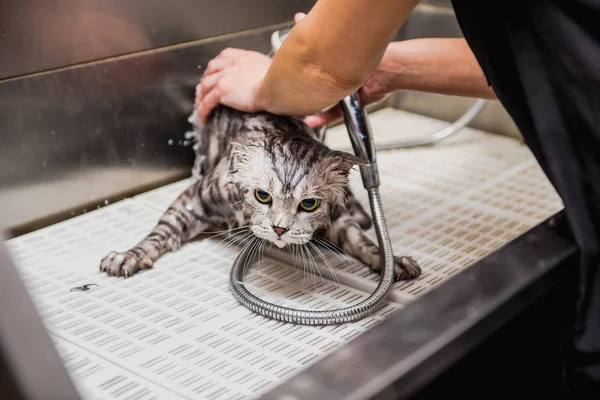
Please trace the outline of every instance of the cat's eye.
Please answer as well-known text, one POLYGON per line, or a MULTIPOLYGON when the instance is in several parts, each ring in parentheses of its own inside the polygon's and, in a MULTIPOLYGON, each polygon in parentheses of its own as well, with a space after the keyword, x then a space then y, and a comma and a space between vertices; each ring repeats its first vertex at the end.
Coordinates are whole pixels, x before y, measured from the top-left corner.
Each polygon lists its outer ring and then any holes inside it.
POLYGON ((300 208, 305 211, 310 212, 315 210, 319 207, 320 203, 320 199, 305 199, 300 202, 300 208))
POLYGON ((255 192, 255 198, 260 202, 266 204, 270 203, 272 200, 272 198, 270 194, 269 193, 259 189, 256 189, 255 192))

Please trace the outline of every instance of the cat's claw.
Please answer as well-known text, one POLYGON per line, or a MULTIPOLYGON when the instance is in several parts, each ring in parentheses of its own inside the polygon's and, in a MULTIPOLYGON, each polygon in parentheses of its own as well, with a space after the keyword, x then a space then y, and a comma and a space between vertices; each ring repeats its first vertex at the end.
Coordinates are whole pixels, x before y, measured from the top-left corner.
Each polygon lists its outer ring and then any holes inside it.
POLYGON ((153 261, 147 256, 145 256, 140 258, 129 252, 120 253, 112 251, 100 261, 100 272, 105 272, 110 276, 121 276, 127 278, 135 274, 141 269, 147 269, 152 267, 153 261))
POLYGON ((394 263, 396 275, 396 281, 412 279, 416 278, 420 276, 422 272, 421 268, 418 264, 412 257, 408 256, 394 256, 394 263))

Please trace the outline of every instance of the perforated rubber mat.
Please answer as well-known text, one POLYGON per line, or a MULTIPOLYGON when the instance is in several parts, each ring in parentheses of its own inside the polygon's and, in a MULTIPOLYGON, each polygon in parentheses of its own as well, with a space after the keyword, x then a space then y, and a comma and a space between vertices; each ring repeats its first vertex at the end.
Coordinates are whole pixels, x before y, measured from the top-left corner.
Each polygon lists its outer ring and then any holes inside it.
MULTIPOLYGON (((424 267, 419 280, 395 283, 391 298, 376 313, 358 322, 338 326, 310 327, 286 324, 257 316, 238 304, 228 291, 228 275, 237 251, 217 238, 196 241, 162 257, 152 268, 127 279, 109 277, 97 271, 100 258, 112 250, 125 250, 139 241, 153 226, 166 208, 190 182, 181 181, 8 241, 9 249, 66 366, 85 399, 253 399, 367 330, 411 301, 561 209, 562 204, 526 147, 516 140, 465 128, 460 134, 432 147, 378 153, 383 203, 395 253, 411 255, 424 267), (70 291, 71 287, 95 283, 88 292, 70 291)), ((287 254, 275 253, 250 269, 246 282, 251 291, 275 303, 304 308, 321 309, 338 308, 355 303, 369 295, 380 277, 353 259, 327 255, 336 275, 321 261, 318 274, 305 274, 302 269, 290 266, 287 254)), ((378 143, 425 133, 448 125, 444 122, 392 109, 385 109, 372 114, 371 121, 378 143)), ((329 130, 328 143, 335 148, 350 149, 344 126, 329 130)), ((353 190, 368 211, 368 202, 357 171, 351 175, 353 190)))

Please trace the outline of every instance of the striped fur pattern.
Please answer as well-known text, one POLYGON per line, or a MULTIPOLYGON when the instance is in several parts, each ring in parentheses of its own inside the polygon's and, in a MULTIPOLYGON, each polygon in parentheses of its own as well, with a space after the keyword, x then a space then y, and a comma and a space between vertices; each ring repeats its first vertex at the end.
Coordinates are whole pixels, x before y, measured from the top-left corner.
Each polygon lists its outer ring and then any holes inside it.
MULTIPOLYGON (((348 188, 348 175, 352 167, 363 162, 352 154, 333 150, 324 145, 319 133, 305 125, 301 119, 274 115, 267 113, 245 113, 220 105, 215 109, 204 127, 196 127, 196 162, 193 172, 196 179, 165 212, 151 232, 134 247, 124 252, 111 252, 101 260, 100 269, 110 275, 128 277, 143 269, 150 268, 157 259, 166 252, 175 251, 183 244, 205 232, 223 230, 233 235, 247 229, 249 234, 245 237, 259 238, 280 248, 293 248, 313 241, 342 249, 376 271, 380 270, 380 257, 378 247, 364 233, 371 225, 371 220, 348 188), (307 211, 301 204, 318 205, 314 210, 307 211)), ((421 274, 421 269, 411 257, 395 257, 396 276, 397 280, 415 278, 421 274)))

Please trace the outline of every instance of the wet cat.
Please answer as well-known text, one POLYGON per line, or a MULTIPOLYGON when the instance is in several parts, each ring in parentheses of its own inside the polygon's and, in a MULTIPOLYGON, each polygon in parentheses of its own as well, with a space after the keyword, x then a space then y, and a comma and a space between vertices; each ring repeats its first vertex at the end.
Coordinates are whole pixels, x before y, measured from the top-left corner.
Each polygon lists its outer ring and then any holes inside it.
MULTIPOLYGON (((238 235, 243 229, 252 233, 246 236, 265 240, 278 247, 303 245, 310 241, 323 244, 332 243, 376 271, 380 270, 380 256, 378 248, 363 232, 371 227, 371 220, 348 188, 348 175, 353 165, 359 165, 364 162, 354 155, 330 149, 324 144, 319 132, 308 127, 301 119, 274 115, 267 113, 246 113, 219 105, 212 113, 204 127, 196 127, 196 163, 193 170, 196 178, 193 184, 173 202, 150 233, 134 247, 122 253, 112 251, 101 260, 100 270, 114 276, 130 277, 140 270, 150 268, 161 255, 168 251, 176 251, 182 244, 207 231, 226 229, 238 235)), ((396 280, 417 278, 422 273, 419 266, 410 256, 395 257, 396 280)))

